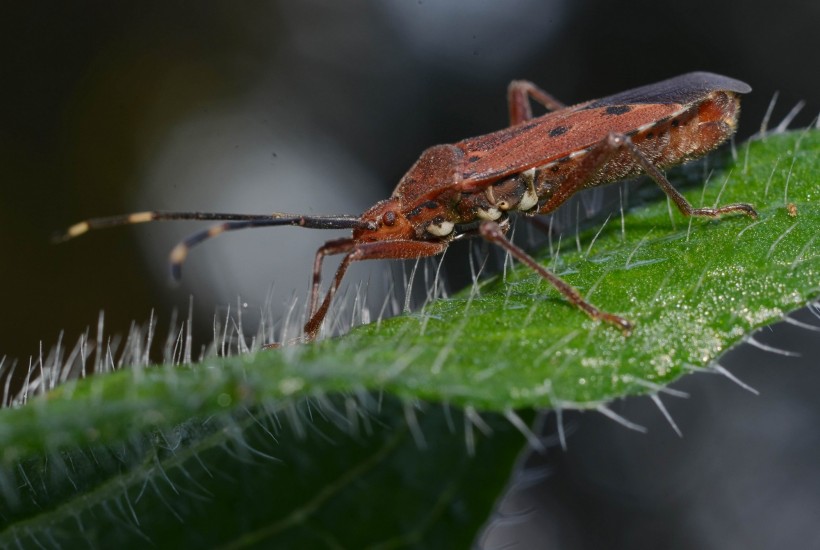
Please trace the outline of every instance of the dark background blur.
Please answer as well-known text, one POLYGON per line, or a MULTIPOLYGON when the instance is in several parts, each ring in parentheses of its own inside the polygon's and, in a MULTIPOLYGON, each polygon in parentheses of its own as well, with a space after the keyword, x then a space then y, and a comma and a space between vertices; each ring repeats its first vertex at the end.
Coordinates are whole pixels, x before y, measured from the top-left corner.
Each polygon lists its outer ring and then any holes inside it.
MULTIPOLYGON (((356 214, 386 196, 424 147, 498 129, 506 124, 505 89, 511 78, 528 78, 570 104, 693 70, 709 70, 748 81, 755 90, 744 101, 740 137, 755 133, 776 89, 781 93, 772 121, 777 122, 802 98, 808 104, 793 126, 806 126, 819 112, 820 3, 803 0, 727 2, 701 0, 671 3, 556 0, 466 1, 403 0, 359 1, 304 0, 288 2, 35 2, 4 5, 0 31, 0 164, 1 282, 0 355, 27 365, 29 356, 54 345, 62 331, 70 344, 105 311, 107 332, 126 332, 131 321, 145 322, 154 309, 162 338, 174 307, 185 311, 192 294, 199 344, 206 344, 213 316, 241 299, 250 318, 269 299, 276 313, 304 300, 313 251, 331 235, 285 227, 226 235, 193 252, 179 287, 168 286, 166 258, 171 246, 198 225, 161 224, 98 232, 56 247, 48 242, 52 233, 84 218, 147 209, 356 214)), ((696 375, 675 385, 693 395, 667 404, 686 437, 678 440, 648 399, 626 400, 615 409, 651 429, 649 435, 635 434, 595 414, 569 416, 569 452, 551 452, 546 461, 554 475, 528 492, 514 495, 503 505, 513 512, 533 508, 520 522, 490 530, 487 545, 529 540, 564 548, 819 548, 820 473, 819 332, 780 328, 760 339, 803 355, 795 359, 743 348, 720 362, 762 392, 759 398, 716 376, 696 375)), ((380 262, 353 271, 347 282, 370 281, 369 298, 379 306, 393 272, 380 262)))

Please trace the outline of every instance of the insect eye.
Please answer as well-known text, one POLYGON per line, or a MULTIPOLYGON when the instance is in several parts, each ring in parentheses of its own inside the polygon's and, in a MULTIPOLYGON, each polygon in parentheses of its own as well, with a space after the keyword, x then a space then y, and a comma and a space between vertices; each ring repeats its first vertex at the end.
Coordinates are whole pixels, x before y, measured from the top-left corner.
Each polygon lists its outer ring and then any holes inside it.
POLYGON ((393 226, 395 223, 396 219, 396 215, 394 211, 387 211, 383 216, 383 223, 387 226, 393 226))

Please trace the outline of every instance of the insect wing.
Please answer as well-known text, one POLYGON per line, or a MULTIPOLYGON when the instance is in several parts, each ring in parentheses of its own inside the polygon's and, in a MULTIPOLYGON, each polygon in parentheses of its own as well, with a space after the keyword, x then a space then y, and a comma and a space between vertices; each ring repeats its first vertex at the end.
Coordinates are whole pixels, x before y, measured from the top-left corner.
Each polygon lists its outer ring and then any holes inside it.
POLYGON ((710 93, 719 90, 746 94, 751 91, 751 87, 747 84, 738 80, 712 73, 704 72, 692 72, 652 84, 632 89, 590 102, 587 108, 594 108, 625 104, 651 103, 658 104, 690 104, 700 100, 710 93))
POLYGON ((528 169, 544 165, 581 152, 604 139, 612 132, 630 135, 649 128, 679 114, 704 99, 712 92, 721 90, 745 94, 752 89, 745 83, 713 73, 697 72, 687 74, 553 112, 497 132, 465 140, 455 145, 465 150, 465 168, 459 188, 463 191, 479 190, 492 183, 528 169))
POLYGON ((541 166, 579 153, 604 139, 612 132, 629 134, 642 127, 673 116, 686 107, 679 104, 639 104, 589 108, 587 103, 558 112, 554 112, 500 132, 463 141, 457 144, 467 148, 467 166, 459 189, 465 191, 478 190, 494 182, 535 167, 541 166))

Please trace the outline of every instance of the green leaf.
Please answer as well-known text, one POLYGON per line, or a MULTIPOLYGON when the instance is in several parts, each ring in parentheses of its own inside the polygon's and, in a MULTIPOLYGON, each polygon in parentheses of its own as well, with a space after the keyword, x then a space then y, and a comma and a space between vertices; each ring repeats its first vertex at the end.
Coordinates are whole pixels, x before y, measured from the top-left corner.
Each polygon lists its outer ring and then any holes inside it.
POLYGON ((362 546, 388 541, 387 546, 430 546, 445 540, 470 541, 509 470, 526 424, 513 410, 547 407, 592 408, 621 396, 651 392, 695 368, 709 366, 727 347, 818 295, 820 280, 820 131, 778 135, 742 146, 737 159, 703 185, 699 172, 680 172, 675 183, 688 176, 696 185, 685 194, 697 206, 751 201, 760 213, 759 221, 732 215, 720 220, 686 220, 662 201, 634 209, 584 233, 564 243, 559 254, 538 257, 602 309, 625 316, 638 324, 631 337, 589 319, 524 267, 445 300, 434 301, 417 313, 357 328, 344 337, 309 345, 230 358, 210 358, 191 366, 135 367, 67 383, 19 408, 0 410, 0 540, 7 545, 81 541, 133 545, 150 540, 181 544, 293 544, 309 539, 313 546, 362 546), (454 430, 440 404, 416 418, 414 404, 427 401, 454 405, 454 430), (476 426, 491 425, 494 436, 475 444, 475 458, 468 453, 476 426), (397 500, 407 490, 418 497, 406 518, 397 500), (183 533, 195 524, 203 535, 183 533), (429 444, 421 451, 419 433, 429 444))
POLYGON ((0 534, 2 547, 144 547, 148 543, 170 548, 227 547, 332 548, 468 547, 507 480, 522 438, 501 416, 487 416, 480 424, 492 437, 466 431, 463 414, 439 406, 413 407, 388 397, 381 402, 335 397, 188 422, 168 430, 130 439, 127 443, 56 452, 22 462, 13 470, 4 471, 4 528, 0 534), (468 453, 464 433, 470 433, 472 454, 468 453))

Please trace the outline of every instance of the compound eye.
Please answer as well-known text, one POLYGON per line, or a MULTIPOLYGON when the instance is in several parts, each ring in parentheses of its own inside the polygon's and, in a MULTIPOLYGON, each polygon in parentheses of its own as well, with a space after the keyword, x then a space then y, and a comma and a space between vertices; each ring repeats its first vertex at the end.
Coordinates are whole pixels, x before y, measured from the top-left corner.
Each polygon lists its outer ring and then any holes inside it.
POLYGON ((382 218, 384 225, 388 226, 392 226, 395 224, 396 220, 396 216, 395 212, 391 210, 392 211, 387 211, 383 216, 382 218))

